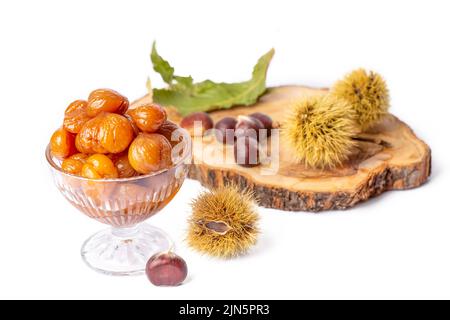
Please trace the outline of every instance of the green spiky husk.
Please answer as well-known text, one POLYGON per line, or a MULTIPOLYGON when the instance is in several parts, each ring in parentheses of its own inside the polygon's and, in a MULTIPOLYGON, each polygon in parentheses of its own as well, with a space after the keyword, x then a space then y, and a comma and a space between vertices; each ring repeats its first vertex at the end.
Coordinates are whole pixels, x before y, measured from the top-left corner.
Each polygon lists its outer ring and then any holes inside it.
POLYGON ((339 98, 344 99, 351 104, 356 114, 356 120, 358 124, 363 131, 369 129, 388 113, 390 100, 388 88, 383 78, 378 74, 372 71, 368 72, 363 69, 359 69, 350 73, 340 80, 335 83, 331 91, 332 94, 339 98))
POLYGON ((248 191, 239 190, 236 186, 232 185, 204 192, 197 197, 192 203, 192 215, 189 219, 188 224, 187 242, 191 247, 200 252, 213 256, 223 258, 231 258, 246 253, 256 242, 259 231, 257 224, 259 217, 256 211, 256 206, 253 198, 253 194, 248 191), (229 228, 226 233, 219 233, 207 227, 208 222, 225 223, 229 228))
POLYGON ((344 161, 348 159, 354 149, 355 141, 352 139, 356 132, 356 125, 354 119, 355 115, 352 107, 345 101, 329 95, 323 96, 312 96, 295 102, 292 107, 292 113, 282 125, 282 132, 284 139, 292 150, 294 156, 297 161, 303 163, 308 167, 323 169, 328 168, 332 168, 341 165, 344 161))

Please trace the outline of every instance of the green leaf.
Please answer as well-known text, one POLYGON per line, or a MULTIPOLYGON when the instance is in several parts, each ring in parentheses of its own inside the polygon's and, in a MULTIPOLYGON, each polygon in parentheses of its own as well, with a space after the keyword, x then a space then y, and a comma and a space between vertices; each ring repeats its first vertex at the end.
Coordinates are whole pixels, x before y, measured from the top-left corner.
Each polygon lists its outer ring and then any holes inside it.
POLYGON ((165 82, 170 85, 172 83, 174 71, 174 68, 170 66, 170 64, 160 56, 158 54, 156 50, 156 42, 153 42, 151 56, 151 60, 155 71, 160 74, 164 81, 165 82))
POLYGON ((191 76, 185 77, 178 76, 174 76, 173 78, 176 82, 176 84, 171 86, 173 87, 171 88, 176 88, 181 91, 191 91, 193 87, 193 79, 191 76))
POLYGON ((174 76, 174 70, 166 60, 159 56, 154 45, 152 52, 152 61, 155 71, 160 74, 169 87, 161 89, 153 89, 153 97, 154 101, 163 105, 168 105, 176 107, 183 116, 193 112, 206 111, 229 108, 235 105, 247 105, 255 103, 258 98, 265 92, 266 88, 265 84, 267 71, 270 62, 274 54, 274 49, 272 49, 261 57, 253 69, 252 78, 248 81, 236 83, 217 83, 210 80, 206 80, 198 83, 194 83, 192 77, 174 76))

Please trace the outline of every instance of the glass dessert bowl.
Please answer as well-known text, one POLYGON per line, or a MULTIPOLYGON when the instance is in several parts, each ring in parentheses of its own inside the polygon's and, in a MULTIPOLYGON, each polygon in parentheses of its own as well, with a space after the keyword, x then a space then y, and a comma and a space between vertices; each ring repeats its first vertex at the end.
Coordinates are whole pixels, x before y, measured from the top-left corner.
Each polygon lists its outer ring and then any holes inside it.
POLYGON ((186 164, 191 160, 191 138, 185 130, 180 130, 182 137, 177 146, 178 154, 172 153, 173 165, 166 169, 149 174, 128 178, 96 180, 73 175, 61 171, 61 161, 51 155, 49 145, 46 150, 46 158, 50 166, 56 186, 68 201, 87 216, 111 227, 93 235, 84 242, 81 251, 82 258, 89 267, 99 272, 112 275, 132 275, 144 273, 146 261, 155 253, 168 250, 172 247, 172 242, 165 232, 159 229, 142 222, 156 214, 170 202, 179 190, 186 177, 188 168, 186 164))

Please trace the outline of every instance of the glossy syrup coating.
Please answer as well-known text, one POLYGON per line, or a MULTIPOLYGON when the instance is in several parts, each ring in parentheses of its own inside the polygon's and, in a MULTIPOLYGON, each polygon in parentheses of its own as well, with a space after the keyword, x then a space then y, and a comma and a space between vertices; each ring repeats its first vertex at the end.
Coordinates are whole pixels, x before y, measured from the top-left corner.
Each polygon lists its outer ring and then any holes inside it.
POLYGON ((87 101, 83 100, 74 101, 66 108, 64 116, 63 127, 68 131, 72 133, 76 134, 80 131, 82 127, 90 118, 87 114, 87 101))
POLYGON ((126 178, 133 177, 139 175, 139 173, 135 171, 133 167, 131 165, 128 158, 128 152, 123 152, 125 153, 117 154, 112 154, 108 155, 109 157, 113 162, 118 172, 118 177, 121 178, 126 178))
POLYGON ((83 177, 92 179, 113 178, 118 178, 118 173, 117 169, 114 164, 110 158, 103 154, 94 154, 87 158, 85 163, 82 168, 81 172, 83 177))
POLYGON ((129 106, 129 102, 128 99, 116 91, 109 89, 98 89, 91 92, 88 99, 87 104, 87 114, 91 117, 96 116, 102 112, 108 112, 120 114, 124 114, 127 110, 129 106))
MULTIPOLYGON (((87 163, 83 165, 81 172, 81 176, 85 178, 92 179, 102 179, 103 177, 97 172, 92 164, 89 164, 87 163)), ((93 185, 90 186, 93 187, 93 185)))
POLYGON ((129 120, 123 116, 112 113, 103 113, 86 122, 79 133, 76 138, 76 147, 80 152, 89 154, 96 153, 119 153, 127 149, 134 136, 134 132, 131 124, 129 120))
POLYGON ((85 154, 81 153, 77 153, 65 159, 64 160, 61 165, 61 168, 64 172, 75 175, 81 175, 82 168, 85 163, 88 156, 85 154))
POLYGON ((129 120, 123 116, 117 114, 111 113, 105 113, 102 124, 99 131, 99 141, 102 146, 110 153, 119 153, 126 150, 130 144, 134 137, 134 131, 131 124, 129 120))
POLYGON ((143 132, 152 133, 158 130, 161 126, 167 119, 167 114, 164 108, 156 104, 148 104, 150 105, 145 105, 129 110, 128 113, 131 117, 138 128, 143 132))
POLYGON ((172 164, 171 155, 171 146, 168 140, 162 135, 154 133, 142 133, 134 139, 129 148, 128 157, 131 165, 138 173, 146 174, 167 168, 172 164))
POLYGON ((104 147, 100 145, 99 138, 99 134, 100 128, 103 122, 103 116, 99 116, 89 120, 85 123, 76 137, 76 142, 75 140, 77 150, 82 153, 88 154, 99 153, 107 153, 107 151, 104 147))
POLYGON ((70 156, 77 152, 75 145, 75 136, 63 128, 60 128, 54 132, 50 140, 50 150, 52 155, 61 160, 70 156))

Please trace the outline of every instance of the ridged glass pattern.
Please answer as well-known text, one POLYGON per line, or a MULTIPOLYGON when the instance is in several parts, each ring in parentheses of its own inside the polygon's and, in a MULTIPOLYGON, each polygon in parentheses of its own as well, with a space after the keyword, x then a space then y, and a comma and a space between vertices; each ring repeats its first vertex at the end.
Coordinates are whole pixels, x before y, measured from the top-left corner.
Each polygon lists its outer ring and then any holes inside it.
POLYGON ((155 214, 165 206, 174 196, 178 191, 182 184, 187 174, 187 168, 184 164, 172 168, 164 172, 154 176, 148 176, 143 178, 120 181, 116 180, 111 181, 105 180, 87 180, 61 173, 60 171, 52 170, 56 186, 68 201, 86 215, 103 223, 116 227, 127 227, 132 226, 145 220, 155 214))

